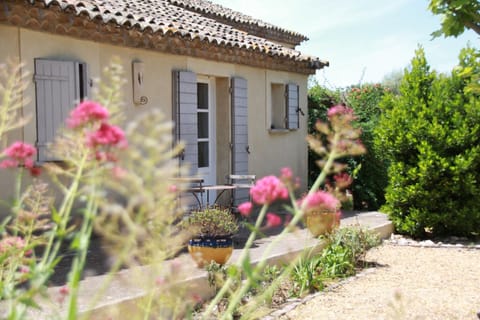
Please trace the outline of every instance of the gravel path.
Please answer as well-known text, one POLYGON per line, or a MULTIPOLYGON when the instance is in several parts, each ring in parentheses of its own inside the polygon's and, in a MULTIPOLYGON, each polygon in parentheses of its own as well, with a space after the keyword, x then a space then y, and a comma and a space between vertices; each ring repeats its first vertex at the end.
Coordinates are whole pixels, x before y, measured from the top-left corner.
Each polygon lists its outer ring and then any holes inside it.
POLYGON ((480 250, 454 247, 401 246, 385 243, 367 253, 367 261, 376 262, 378 267, 366 269, 353 278, 346 280, 327 292, 318 293, 305 299, 297 306, 276 319, 394 319, 398 320, 411 319, 449 319, 476 320, 480 307, 480 250))

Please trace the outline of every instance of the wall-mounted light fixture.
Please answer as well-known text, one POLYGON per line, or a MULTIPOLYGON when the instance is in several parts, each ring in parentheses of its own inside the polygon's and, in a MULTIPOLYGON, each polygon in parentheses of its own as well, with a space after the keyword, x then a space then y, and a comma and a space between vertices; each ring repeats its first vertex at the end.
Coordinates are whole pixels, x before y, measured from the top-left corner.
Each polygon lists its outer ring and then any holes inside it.
POLYGON ((144 80, 144 63, 139 61, 132 61, 132 70, 133 96, 133 100, 135 104, 144 105, 148 103, 148 98, 144 94, 145 87, 144 80))

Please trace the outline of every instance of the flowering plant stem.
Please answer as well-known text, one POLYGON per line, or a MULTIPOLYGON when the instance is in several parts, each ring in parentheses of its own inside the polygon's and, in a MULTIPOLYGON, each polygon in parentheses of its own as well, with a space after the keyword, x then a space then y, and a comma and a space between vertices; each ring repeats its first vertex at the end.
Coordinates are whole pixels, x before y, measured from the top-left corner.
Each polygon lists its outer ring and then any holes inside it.
MULTIPOLYGON (((82 318, 87 319, 91 318, 91 313, 94 312, 94 308, 95 304, 104 294, 108 287, 115 277, 117 272, 119 271, 122 265, 131 252, 131 251, 135 246, 135 233, 131 233, 127 235, 128 239, 124 243, 122 250, 118 253, 117 258, 107 274, 102 284, 95 294, 87 310, 89 310, 84 314, 82 318)), ((133 225, 133 222, 126 216, 124 222, 129 225, 133 225)))
POLYGON ((78 249, 70 273, 69 285, 70 293, 68 307, 68 319, 74 320, 77 319, 78 305, 78 292, 81 275, 85 265, 85 262, 88 249, 93 228, 93 220, 98 208, 98 202, 96 198, 96 183, 92 181, 92 189, 91 196, 89 196, 87 206, 84 212, 82 226, 79 233, 77 234, 79 243, 78 244, 78 249))
MULTIPOLYGON (((21 192, 22 186, 23 174, 24 170, 19 170, 17 176, 16 175, 15 190, 15 196, 13 205, 12 210, 14 217, 18 217, 18 214, 21 207, 21 192)), ((13 235, 17 237, 18 232, 17 228, 14 228, 14 232, 13 235)))
POLYGON ((56 215, 61 219, 60 223, 56 223, 50 236, 49 241, 46 247, 46 251, 40 264, 40 266, 50 266, 56 258, 66 232, 67 223, 70 217, 71 210, 75 199, 77 195, 80 184, 80 180, 84 172, 87 158, 87 154, 85 154, 80 161, 75 175, 68 189, 67 190, 61 206, 56 215))
MULTIPOLYGON (((267 260, 266 258, 277 244, 279 243, 288 232, 301 221, 307 202, 303 202, 299 208, 293 192, 289 187, 290 200, 293 207, 294 215, 292 219, 279 235, 274 238, 264 251, 260 260, 256 267, 256 270, 261 270, 266 266, 267 260)), ((334 162, 339 156, 335 151, 337 145, 340 138, 340 133, 335 133, 331 145, 331 151, 328 155, 327 160, 321 172, 307 194, 312 194, 318 190, 325 180, 327 176, 331 171, 334 162)), ((269 204, 264 204, 261 209, 252 232, 251 232, 244 248, 236 264, 238 267, 245 266, 249 261, 249 251, 257 235, 259 229, 265 217, 269 204)), ((223 314, 221 319, 230 319, 233 313, 243 297, 254 283, 255 280, 253 276, 249 276, 231 298, 229 302, 227 310, 223 314)), ((213 311, 215 307, 225 295, 228 291, 233 283, 233 278, 229 277, 220 290, 211 302, 205 312, 204 317, 207 318, 213 311)))
MULTIPOLYGON (((69 188, 64 189, 66 192, 59 210, 52 213, 54 222, 52 229, 41 260, 39 262, 33 271, 31 285, 27 293, 28 297, 33 297, 40 292, 50 277, 54 267, 58 261, 58 255, 59 251, 67 232, 67 224, 69 220, 74 201, 77 196, 81 178, 84 173, 87 157, 86 153, 80 160, 75 174, 70 184, 69 188)), ((22 303, 9 310, 10 319, 21 319, 25 317, 26 306, 22 303)))
MULTIPOLYGON (((257 233, 264 219, 267 212, 268 206, 263 206, 258 216, 253 230, 249 236, 246 243, 244 248, 242 251, 241 255, 237 261, 237 266, 241 267, 245 261, 249 260, 249 250, 253 244, 257 233)), ((225 295, 230 288, 233 283, 233 278, 229 277, 222 287, 221 289, 211 302, 205 312, 204 317, 208 317, 216 306, 225 295)))

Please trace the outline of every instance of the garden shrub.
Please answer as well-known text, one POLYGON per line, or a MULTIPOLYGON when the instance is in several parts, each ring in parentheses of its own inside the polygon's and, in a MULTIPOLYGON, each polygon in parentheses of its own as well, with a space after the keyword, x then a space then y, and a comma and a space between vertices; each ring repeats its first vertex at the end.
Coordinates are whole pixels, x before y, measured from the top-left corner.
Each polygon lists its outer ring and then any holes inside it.
POLYGON ((419 48, 400 86, 400 96, 387 95, 381 105, 383 113, 378 127, 375 132, 375 146, 392 161, 388 172, 390 181, 386 193, 386 204, 383 208, 391 217, 397 231, 415 236, 424 236, 426 232, 438 235, 450 235, 471 236, 480 231, 480 131, 480 113, 479 96, 471 88, 473 80, 478 79, 480 67, 480 59, 477 52, 471 48, 464 49, 460 54, 460 64, 448 75, 440 75, 430 69, 425 57, 423 49, 419 48))
MULTIPOLYGON (((316 84, 309 89, 308 98, 308 133, 311 134, 315 132, 315 124, 318 120, 327 121, 327 110, 339 101, 339 94, 320 86, 319 84, 316 84)), ((316 162, 322 157, 310 148, 308 150, 308 186, 310 187, 319 175, 321 169, 316 162)))
MULTIPOLYGON (((387 163, 383 156, 374 149, 373 144, 373 130, 378 122, 380 111, 378 105, 384 94, 389 89, 379 84, 367 84, 360 86, 355 86, 342 90, 333 91, 316 84, 309 89, 308 103, 309 101, 309 119, 308 123, 311 134, 314 129, 315 122, 319 119, 326 120, 326 112, 328 108, 343 101, 354 110, 358 118, 356 123, 362 130, 362 135, 361 140, 367 150, 366 154, 354 157, 348 157, 343 160, 348 166, 347 172, 355 179, 350 191, 353 195, 354 209, 360 209, 377 210, 384 202, 384 190, 387 185, 387 163)), ((311 150, 309 150, 309 183, 318 176, 320 169, 315 162, 320 159, 319 155, 311 150)))
POLYGON ((326 237, 327 244, 321 254, 303 257, 295 266, 291 272, 292 288, 293 286, 292 294, 295 296, 302 296, 307 293, 323 290, 326 282, 339 278, 347 277, 355 274, 357 267, 365 267, 364 261, 367 251, 372 248, 379 245, 381 241, 378 235, 364 228, 357 226, 351 226, 338 229, 326 237))
POLYGON ((380 115, 380 111, 379 104, 383 97, 390 89, 380 84, 365 84, 365 85, 353 87, 345 91, 345 97, 348 105, 354 110, 357 117, 357 124, 362 128, 362 133, 361 140, 367 150, 366 154, 356 157, 349 157, 347 160, 349 167, 348 171, 352 173, 355 182, 352 186, 353 199, 355 208, 360 209, 376 210, 385 203, 384 191, 388 184, 387 167, 387 162, 383 154, 374 148, 373 136, 373 132, 378 123, 380 115))
POLYGON ((339 246, 347 248, 351 251, 351 261, 353 265, 358 266, 358 264, 364 261, 367 251, 381 244, 381 240, 377 234, 372 232, 367 229, 363 228, 358 225, 340 228, 328 236, 328 240, 331 246, 339 246))
POLYGON ((291 273, 292 289, 291 295, 300 297, 313 292, 320 291, 324 288, 323 278, 321 274, 322 270, 320 266, 321 260, 320 256, 311 257, 302 259, 296 264, 291 273))

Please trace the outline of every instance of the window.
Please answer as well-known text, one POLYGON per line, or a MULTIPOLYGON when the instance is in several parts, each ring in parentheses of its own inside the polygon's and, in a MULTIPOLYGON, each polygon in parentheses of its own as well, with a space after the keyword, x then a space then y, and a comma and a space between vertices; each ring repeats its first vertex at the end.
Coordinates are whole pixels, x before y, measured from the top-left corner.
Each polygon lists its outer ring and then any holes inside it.
POLYGON ((70 111, 78 101, 82 101, 87 95, 88 88, 87 83, 87 71, 86 64, 73 61, 66 61, 43 59, 39 58, 35 60, 35 73, 34 77, 36 94, 36 117, 37 137, 36 146, 38 150, 38 161, 42 162, 47 161, 57 161, 62 159, 56 159, 47 153, 47 149, 48 145, 53 142, 58 129, 63 125, 70 111))
POLYGON ((277 130, 281 131, 290 130, 294 130, 299 128, 299 114, 300 110, 299 105, 299 87, 295 84, 286 84, 288 85, 273 83, 271 85, 271 124, 270 129, 274 131, 277 130))
POLYGON ((272 112, 271 129, 286 129, 286 122, 285 99, 285 88, 283 84, 271 84, 271 94, 272 112))
MULTIPOLYGON (((207 168, 206 165, 215 165, 217 154, 215 149, 217 141, 215 121, 216 113, 216 105, 215 98, 219 96, 215 86, 215 81, 208 81, 208 77, 197 76, 194 72, 174 70, 173 74, 172 114, 175 125, 174 132, 176 141, 183 141, 185 148, 180 158, 180 163, 189 163, 190 175, 195 175, 207 168), (209 128, 214 129, 209 132, 209 128)), ((230 125, 231 137, 227 137, 229 132, 218 133, 227 135, 223 140, 227 142, 231 138, 231 173, 240 174, 248 174, 248 161, 250 150, 248 143, 248 90, 247 80, 239 77, 231 77, 231 120, 230 125)), ((222 126, 227 126, 225 130, 228 130, 228 124, 223 123, 222 126)), ((227 95, 227 85, 223 94, 227 95)), ((212 169, 212 174, 216 176, 216 171, 212 169)), ((223 104, 227 104, 225 100, 223 104)))
POLYGON ((197 114, 197 125, 198 147, 198 167, 200 168, 209 167, 209 156, 210 152, 209 148, 210 144, 209 129, 210 131, 209 120, 210 116, 209 103, 209 88, 207 83, 203 83, 197 82, 197 101, 198 105, 197 114))

